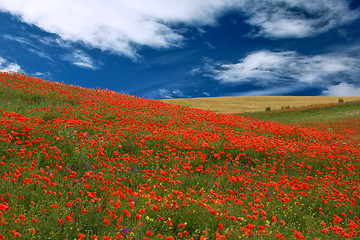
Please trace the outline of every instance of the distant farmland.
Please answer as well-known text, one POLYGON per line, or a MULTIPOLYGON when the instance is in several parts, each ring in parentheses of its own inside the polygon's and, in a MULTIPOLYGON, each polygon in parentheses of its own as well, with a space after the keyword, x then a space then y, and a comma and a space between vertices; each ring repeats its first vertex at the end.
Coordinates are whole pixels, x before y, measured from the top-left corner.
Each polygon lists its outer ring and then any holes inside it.
POLYGON ((209 110, 221 113, 227 113, 232 114, 248 112, 264 111, 268 106, 273 110, 280 109, 283 107, 300 107, 304 106, 324 104, 333 103, 337 103, 339 100, 341 98, 345 101, 353 101, 360 100, 360 95, 359 97, 330 97, 308 96, 256 96, 254 97, 227 97, 205 98, 192 98, 170 99, 163 99, 164 102, 176 104, 184 106, 189 106, 194 108, 198 108, 206 110, 209 110))

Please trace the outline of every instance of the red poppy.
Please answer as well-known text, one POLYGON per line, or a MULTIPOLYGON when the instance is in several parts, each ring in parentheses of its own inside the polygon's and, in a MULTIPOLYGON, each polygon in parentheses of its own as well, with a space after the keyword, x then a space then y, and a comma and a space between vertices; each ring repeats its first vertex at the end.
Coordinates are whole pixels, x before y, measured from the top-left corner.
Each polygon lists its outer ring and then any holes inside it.
POLYGON ((60 218, 58 221, 58 222, 61 226, 64 222, 64 220, 60 218))
POLYGON ((108 226, 109 224, 109 219, 108 218, 104 218, 103 222, 108 226))
POLYGON ((71 216, 66 216, 66 220, 69 222, 72 222, 73 220, 71 216))
POLYGON ((79 233, 78 238, 80 240, 86 237, 85 236, 85 235, 81 233, 79 233))
POLYGON ((218 228, 218 230, 223 230, 224 228, 223 229, 223 224, 221 223, 219 223, 218 228))
POLYGON ((126 209, 124 209, 123 211, 125 215, 125 216, 130 217, 131 217, 131 213, 126 209))

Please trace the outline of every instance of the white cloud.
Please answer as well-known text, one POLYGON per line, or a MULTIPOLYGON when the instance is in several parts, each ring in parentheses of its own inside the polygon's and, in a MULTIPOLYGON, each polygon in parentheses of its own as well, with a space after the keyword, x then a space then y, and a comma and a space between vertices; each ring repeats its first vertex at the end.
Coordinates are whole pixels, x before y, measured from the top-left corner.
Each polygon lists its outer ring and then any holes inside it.
POLYGON ((238 4, 241 0, 234 1, 216 0, 183 0, 179 1, 157 0, 153 1, 143 0, 132 1, 128 0, 109 0, 105 1, 97 0, 54 0, 50 1, 46 0, 2 0, 0 3, 0 10, 7 11, 13 14, 21 17, 24 22, 35 25, 48 32, 58 34, 63 40, 81 42, 91 47, 98 48, 102 50, 124 55, 133 58, 137 58, 137 50, 138 46, 148 46, 154 48, 166 48, 182 45, 183 35, 171 28, 173 24, 182 23, 195 26, 210 25, 216 23, 216 18, 222 14, 226 9, 230 9, 238 4))
POLYGON ((21 67, 17 64, 12 62, 9 62, 5 59, 1 57, 0 58, 0 71, 5 72, 18 72, 22 71, 21 67))
POLYGON ((98 66, 97 66, 92 58, 84 52, 80 50, 77 50, 73 52, 73 53, 65 55, 63 58, 64 60, 68 61, 74 65, 75 65, 82 68, 86 68, 94 70, 98 69, 98 66))
POLYGON ((278 52, 264 51, 259 51, 250 54, 244 58, 240 59, 238 63, 213 65, 211 70, 210 76, 224 83, 239 83, 250 82, 255 85, 265 86, 295 82, 300 82, 310 84, 320 84, 326 82, 337 82, 342 81, 344 77, 354 81, 358 80, 356 76, 360 73, 360 58, 356 57, 351 57, 345 54, 327 54, 311 56, 306 56, 300 55, 293 51, 278 52))
POLYGON ((248 16, 248 23, 259 28, 257 32, 252 33, 253 35, 274 38, 303 38, 319 34, 351 22, 360 17, 360 10, 350 10, 347 0, 318 0, 314 1, 294 0, 275 0, 271 1, 265 0, 248 0, 244 6, 244 14, 248 16))
POLYGON ((18 42, 19 43, 24 45, 28 45, 34 47, 35 47, 31 42, 26 39, 22 37, 13 36, 8 34, 4 34, 1 36, 9 40, 18 42))
POLYGON ((214 77, 222 82, 228 83, 242 82, 246 82, 250 81, 259 80, 264 83, 266 79, 273 81, 274 78, 279 78, 284 70, 288 60, 294 57, 294 52, 282 52, 280 53, 264 51, 260 51, 251 54, 244 58, 239 63, 231 64, 223 64, 220 66, 220 70, 213 69, 214 77))
MULTIPOLYGON (((33 53, 42 58, 44 58, 50 61, 52 61, 52 58, 39 47, 34 43, 31 42, 32 39, 30 38, 36 37, 33 35, 27 39, 23 37, 15 36, 7 34, 4 34, 1 36, 8 40, 13 41, 14 41, 27 48, 27 50, 33 53)), ((43 41, 39 39, 39 40, 42 44, 43 41)))
POLYGON ((45 52, 41 50, 37 50, 29 48, 28 47, 28 51, 29 51, 35 54, 39 57, 46 59, 50 61, 53 61, 53 59, 45 52))
POLYGON ((236 92, 229 95, 230 96, 277 96, 293 94, 302 90, 307 87, 305 85, 301 84, 292 84, 294 85, 276 86, 271 87, 264 89, 252 90, 244 92, 236 92))
MULTIPOLYGON (((58 43, 67 47, 69 42, 80 42, 90 47, 137 59, 139 47, 146 46, 159 49, 183 46, 184 32, 176 30, 176 25, 192 26, 198 29, 206 25, 216 25, 218 18, 230 11, 244 15, 248 23, 256 28, 250 35, 272 38, 299 38, 312 36, 341 26, 357 19, 360 15, 359 10, 350 10, 347 0, 318 0, 314 1, 294 0, 196 0, 181 0, 177 1, 163 0, 108 0, 104 1, 98 0, 25 0, 0 0, 0 10, 19 16, 21 20, 29 24, 35 25, 45 31, 56 34, 60 37, 58 43)), ((20 41, 28 41, 25 39, 16 39, 20 41)))
POLYGON ((357 86, 353 84, 350 84, 343 82, 337 85, 333 85, 329 86, 326 90, 322 91, 322 94, 326 96, 360 96, 360 86, 357 86))
POLYGON ((175 30, 174 26, 179 23, 199 28, 205 25, 215 25, 218 18, 228 11, 243 13, 247 18, 248 23, 259 29, 251 35, 274 38, 305 37, 324 32, 350 22, 359 17, 359 11, 350 10, 345 0, 318 0, 314 1, 292 0, 275 0, 271 1, 265 0, 183 0, 179 1, 159 0, 138 0, 134 1, 126 0, 75 0, 0 0, 0 10, 9 12, 20 17, 24 22, 35 25, 45 31, 59 35, 63 41, 76 42, 81 42, 91 47, 127 56, 134 59, 138 57, 137 51, 139 47, 144 46, 155 48, 167 48, 181 46, 184 37, 181 32, 175 30))
POLYGON ((158 91, 159 98, 164 99, 181 98, 186 97, 182 91, 178 89, 173 90, 163 89, 159 89, 159 93, 158 91))
POLYGON ((193 69, 188 73, 192 76, 194 76, 202 72, 203 70, 200 68, 195 68, 193 69))
POLYGON ((52 74, 49 72, 37 72, 30 74, 33 75, 43 79, 50 79, 52 78, 52 74))

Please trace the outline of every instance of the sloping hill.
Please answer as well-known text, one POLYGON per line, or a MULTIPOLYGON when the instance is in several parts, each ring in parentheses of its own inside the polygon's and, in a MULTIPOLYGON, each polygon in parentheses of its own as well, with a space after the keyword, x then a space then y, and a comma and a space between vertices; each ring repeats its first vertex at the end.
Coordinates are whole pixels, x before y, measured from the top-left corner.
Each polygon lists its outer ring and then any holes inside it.
POLYGON ((326 131, 257 120, 236 115, 228 115, 165 103, 161 101, 147 100, 110 91, 88 89, 51 82, 19 74, 0 73, 0 239, 19 237, 23 239, 192 239, 228 239, 251 238, 255 239, 306 238, 345 239, 358 234, 360 151, 358 139, 346 138, 326 131))

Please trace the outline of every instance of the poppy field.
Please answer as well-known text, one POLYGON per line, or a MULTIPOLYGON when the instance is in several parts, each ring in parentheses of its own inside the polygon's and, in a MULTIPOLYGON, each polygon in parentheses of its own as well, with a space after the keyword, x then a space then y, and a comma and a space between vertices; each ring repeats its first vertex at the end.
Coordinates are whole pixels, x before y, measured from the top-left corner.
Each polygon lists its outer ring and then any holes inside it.
POLYGON ((90 89, 48 81, 22 74, 2 73, 0 80, 0 239, 209 239, 360 239, 360 207, 360 159, 359 118, 330 123, 317 123, 310 126, 261 121, 254 118, 223 114, 170 104, 100 89, 90 89))

